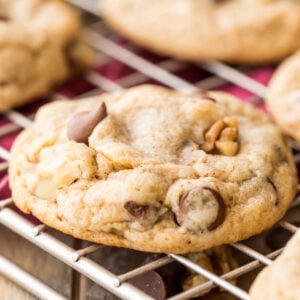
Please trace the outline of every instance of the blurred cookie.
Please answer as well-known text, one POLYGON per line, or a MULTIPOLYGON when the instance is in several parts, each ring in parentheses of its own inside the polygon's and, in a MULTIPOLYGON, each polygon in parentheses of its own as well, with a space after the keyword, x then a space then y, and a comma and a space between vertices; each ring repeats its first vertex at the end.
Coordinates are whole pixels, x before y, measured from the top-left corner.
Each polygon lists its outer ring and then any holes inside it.
POLYGON ((300 33, 300 1, 290 0, 281 1, 275 0, 224 0, 220 1, 204 0, 101 0, 101 11, 106 22, 117 31, 138 44, 163 55, 168 55, 192 61, 207 60, 213 59, 237 63, 256 64, 278 61, 294 52, 300 45, 298 37, 300 33))
POLYGON ((297 52, 281 64, 274 74, 269 85, 269 88, 267 98, 267 103, 268 109, 271 113, 284 132, 292 137, 300 143, 300 52, 297 52))
POLYGON ((250 290, 251 299, 256 300, 293 300, 300 299, 300 284, 299 286, 300 278, 300 231, 298 230, 296 234, 292 238, 287 245, 285 250, 283 252, 271 265, 267 267, 259 274, 250 290))
POLYGON ((284 215, 297 190, 297 177, 291 152, 280 131, 267 117, 250 105, 241 102, 231 95, 220 92, 210 92, 206 95, 185 95, 159 86, 145 85, 118 92, 78 101, 56 101, 40 109, 32 126, 19 135, 12 149, 10 164, 10 184, 16 205, 25 212, 33 214, 47 224, 76 237, 110 245, 132 248, 143 251, 181 253, 194 252, 243 239, 260 232, 272 225, 284 215))
POLYGON ((91 58, 90 50, 83 44, 81 33, 81 26, 79 17, 75 11, 62 1, 56 0, 33 0, 29 1, 25 0, 0 0, 0 41, 1 45, 0 56, 0 111, 22 105, 46 94, 51 91, 54 86, 80 71, 89 65, 91 58))

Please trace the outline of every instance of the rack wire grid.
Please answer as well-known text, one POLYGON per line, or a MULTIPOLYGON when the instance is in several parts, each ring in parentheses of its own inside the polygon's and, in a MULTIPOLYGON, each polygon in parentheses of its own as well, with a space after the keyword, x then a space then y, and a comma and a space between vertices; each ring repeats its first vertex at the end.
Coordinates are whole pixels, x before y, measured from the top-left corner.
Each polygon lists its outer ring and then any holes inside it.
MULTIPOLYGON (((258 69, 252 68, 236 68, 217 61, 211 61, 194 64, 157 56, 139 48, 109 31, 102 22, 95 0, 69 0, 71 4, 79 8, 83 15, 93 15, 92 20, 86 26, 86 33, 89 45, 97 52, 97 59, 94 67, 87 72, 80 89, 72 90, 72 95, 65 94, 62 87, 59 92, 53 93, 48 101, 70 98, 81 98, 107 92, 119 90, 142 83, 149 82, 160 84, 187 93, 195 92, 200 89, 219 89, 231 92, 239 88, 244 101, 250 102, 259 108, 263 108, 263 101, 266 91, 265 85, 259 82, 255 76, 258 69), (119 76, 121 65, 123 75, 119 76), (191 80, 187 74, 194 74, 191 80)), ((207 278, 207 282, 171 297, 169 300, 189 299, 199 293, 217 286, 223 289, 239 299, 247 300, 251 298, 246 290, 232 282, 262 266, 270 265, 274 259, 282 252, 283 248, 267 253, 263 253, 244 242, 229 245, 236 251, 249 258, 247 262, 225 274, 218 276, 187 259, 184 255, 177 255, 170 253, 160 259, 121 275, 116 275, 91 259, 88 255, 106 246, 94 244, 79 250, 75 250, 45 231, 46 225, 36 225, 15 211, 12 199, 8 198, 0 200, 0 223, 49 253, 115 295, 123 299, 153 299, 142 291, 127 282, 127 280, 145 272, 167 264, 174 260, 197 273, 207 278)), ((66 298, 4 257, 0 255, 0 272, 10 279, 18 284, 40 299, 62 300, 66 298)), ((29 126, 34 114, 17 110, 11 110, 2 114, 0 132, 0 138, 15 134, 20 130, 29 126)), ((7 178, 7 169, 10 153, 6 148, 0 146, 0 170, 3 176, 7 178)), ((284 220, 278 224, 289 236, 297 230, 297 226, 291 222, 284 220)), ((300 163, 299 145, 291 141, 295 154, 295 162, 300 163)), ((274 66, 266 66, 265 70, 269 78, 274 70, 274 66)), ((300 207, 300 199, 296 197, 290 209, 300 207)))

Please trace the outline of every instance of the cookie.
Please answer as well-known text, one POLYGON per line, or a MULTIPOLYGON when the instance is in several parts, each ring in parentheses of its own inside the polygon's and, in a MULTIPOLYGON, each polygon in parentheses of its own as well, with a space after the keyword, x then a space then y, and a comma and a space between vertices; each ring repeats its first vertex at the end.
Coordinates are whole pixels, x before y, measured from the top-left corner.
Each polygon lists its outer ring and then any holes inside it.
POLYGON ((300 143, 300 68, 300 52, 298 51, 293 55, 281 64, 274 74, 269 85, 267 99, 267 103, 268 109, 276 121, 285 133, 292 137, 300 143))
POLYGON ((46 94, 56 85, 72 76, 88 66, 91 60, 91 52, 83 42, 81 32, 81 26, 79 17, 75 11, 61 0, 34 0, 30 1, 24 0, 12 0, 10 1, 0 0, 0 41, 1 45, 0 56, 0 111, 4 111, 13 107, 20 106, 46 94))
POLYGON ((173 56, 178 58, 192 61, 209 60, 213 59, 236 63, 257 64, 278 61, 287 56, 299 48, 300 44, 298 37, 300 33, 300 1, 290 0, 281 1, 275 0, 224 0, 220 1, 206 0, 162 0, 158 1, 148 0, 101 0, 101 12, 106 22, 114 29, 138 44, 163 55, 173 56))
POLYGON ((256 300, 293 300, 300 299, 300 288, 299 284, 300 278, 300 254, 299 250, 300 246, 300 231, 298 231, 289 242, 281 255, 269 266, 264 269, 258 276, 254 282, 250 290, 251 299, 256 300))
POLYGON ((32 126, 20 134, 13 145, 9 170, 10 184, 15 203, 23 212, 31 213, 47 224, 76 237, 109 245, 132 248, 144 251, 181 253, 194 252, 243 239, 260 232, 272 225, 283 216, 295 194, 297 186, 296 173, 291 152, 280 131, 269 119, 250 105, 242 103, 232 96, 221 92, 212 92, 195 95, 185 95, 159 86, 145 85, 119 92, 77 101, 57 101, 41 108, 32 126))

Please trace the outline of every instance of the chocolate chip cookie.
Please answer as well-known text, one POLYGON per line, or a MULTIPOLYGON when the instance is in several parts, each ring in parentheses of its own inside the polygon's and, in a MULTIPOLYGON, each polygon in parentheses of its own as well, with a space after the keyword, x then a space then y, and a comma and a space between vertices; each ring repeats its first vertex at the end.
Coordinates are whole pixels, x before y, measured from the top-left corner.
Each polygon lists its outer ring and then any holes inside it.
POLYGON ((300 250, 299 252, 300 244, 300 231, 298 231, 289 242, 286 248, 280 256, 271 265, 267 267, 259 274, 250 290, 251 299, 256 300, 295 300, 300 298, 300 288, 299 284, 300 278, 300 250))
POLYGON ((213 59, 238 63, 257 64, 277 61, 287 56, 300 47, 300 42, 298 38, 300 34, 300 3, 296 0, 214 0, 161 0, 157 1, 149 0, 101 0, 101 11, 107 23, 117 31, 140 45, 164 55, 174 56, 183 59, 194 61, 213 59))
POLYGON ((89 65, 91 58, 91 52, 83 42, 81 34, 81 26, 79 18, 76 12, 61 0, 34 0, 30 1, 24 0, 12 0, 10 1, 0 0, 0 39, 1 43, 0 58, 0 111, 24 104, 49 92, 54 86, 80 71, 89 65))
POLYGON ((295 194, 297 185, 296 173, 291 152, 279 129, 264 115, 250 105, 242 103, 232 96, 221 92, 209 92, 196 95, 184 95, 166 88, 152 85, 145 85, 118 92, 73 102, 57 101, 41 108, 32 126, 19 135, 12 149, 9 172, 11 189, 15 203, 24 212, 31 213, 47 224, 76 237, 110 245, 132 248, 143 251, 183 253, 194 252, 243 239, 260 232, 272 225, 283 216, 295 194))
POLYGON ((267 104, 268 108, 275 120, 280 126, 284 132, 292 137, 300 143, 300 69, 300 52, 297 52, 281 64, 274 74, 269 85, 267 100, 267 104))

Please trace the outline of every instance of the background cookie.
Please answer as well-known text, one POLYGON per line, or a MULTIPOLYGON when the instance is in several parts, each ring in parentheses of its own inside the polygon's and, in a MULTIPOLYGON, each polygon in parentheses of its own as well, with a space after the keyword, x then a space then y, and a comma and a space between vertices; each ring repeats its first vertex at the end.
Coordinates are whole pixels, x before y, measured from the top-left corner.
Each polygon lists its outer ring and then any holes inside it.
POLYGON ((300 299, 300 288, 299 284, 300 278, 300 231, 298 231, 287 245, 283 253, 275 261, 272 265, 265 268, 258 276, 252 286, 250 291, 251 299, 256 300, 287 300, 300 299))
POLYGON ((267 100, 267 105, 269 110, 278 124, 280 125, 284 132, 291 136, 299 142, 300 142, 300 52, 299 51, 282 63, 276 71, 269 85, 267 100))
POLYGON ((145 47, 163 54, 194 61, 213 59, 232 62, 255 64, 277 61, 290 54, 300 47, 299 37, 300 33, 300 2, 293 0, 280 1, 276 0, 225 0, 221 1, 199 0, 116 0, 102 0, 101 10, 107 23, 120 33, 137 43, 145 47))
POLYGON ((16 0, 6 1, 2 0, 0 3, 0 41, 1 45, 0 56, 0 110, 5 110, 15 106, 19 106, 28 102, 49 92, 53 86, 66 79, 89 65, 91 57, 90 52, 82 42, 81 31, 81 26, 78 15, 68 5, 61 1, 57 0, 34 0, 30 1, 22 0, 16 0))
POLYGON ((59 101, 45 106, 40 110, 33 125, 19 136, 13 146, 10 165, 10 183, 15 203, 25 212, 31 212, 45 223, 74 236, 106 244, 154 252, 171 252, 178 253, 193 252, 246 238, 267 228, 277 221, 285 212, 296 191, 297 182, 294 165, 290 150, 277 127, 270 122, 267 117, 249 105, 239 102, 232 96, 220 92, 205 94, 201 96, 186 96, 159 86, 141 86, 124 91, 74 102, 59 101))

